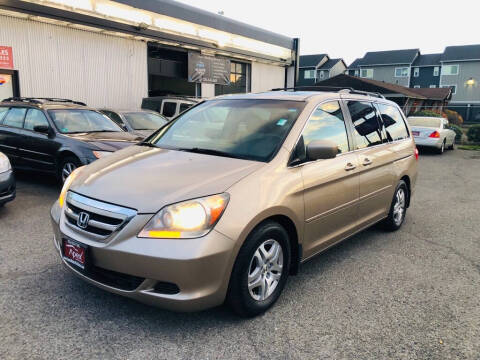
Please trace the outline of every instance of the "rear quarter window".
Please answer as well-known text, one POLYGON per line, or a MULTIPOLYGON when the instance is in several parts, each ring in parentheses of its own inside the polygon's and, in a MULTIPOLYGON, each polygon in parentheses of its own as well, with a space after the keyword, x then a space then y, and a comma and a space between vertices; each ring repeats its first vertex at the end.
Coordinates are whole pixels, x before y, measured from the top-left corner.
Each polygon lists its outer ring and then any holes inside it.
POLYGON ((0 124, 2 124, 3 119, 8 110, 8 107, 0 107, 0 124))
POLYGON ((175 115, 176 111, 177 103, 173 102, 169 102, 165 101, 163 107, 162 114, 167 117, 172 117, 175 115))
POLYGON ((409 137, 409 134, 403 117, 397 107, 389 105, 378 103, 377 105, 384 124, 387 137, 388 141, 396 141, 405 139, 409 137))

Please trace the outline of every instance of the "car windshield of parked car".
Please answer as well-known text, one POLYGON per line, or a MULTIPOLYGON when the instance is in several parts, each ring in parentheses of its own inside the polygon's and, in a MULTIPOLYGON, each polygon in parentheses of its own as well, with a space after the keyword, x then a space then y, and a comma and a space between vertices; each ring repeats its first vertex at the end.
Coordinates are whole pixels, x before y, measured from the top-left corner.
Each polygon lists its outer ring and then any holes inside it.
POLYGON ((304 107, 306 103, 294 101, 250 99, 224 99, 207 101, 191 109, 163 128, 150 139, 149 143, 159 147, 237 158, 267 162, 275 155, 304 107))
POLYGON ((78 133, 101 132, 116 132, 123 130, 110 119, 107 116, 92 110, 74 109, 57 109, 48 111, 57 128, 60 132, 65 134, 78 133))
POLYGON ((442 118, 428 118, 414 117, 410 117, 412 118, 408 118, 408 123, 412 126, 424 127, 435 128, 440 128, 441 124, 442 118))
POLYGON ((157 115, 153 113, 147 112, 130 112, 128 113, 124 113, 124 116, 127 121, 134 130, 157 130, 168 122, 168 120, 160 115, 157 115))

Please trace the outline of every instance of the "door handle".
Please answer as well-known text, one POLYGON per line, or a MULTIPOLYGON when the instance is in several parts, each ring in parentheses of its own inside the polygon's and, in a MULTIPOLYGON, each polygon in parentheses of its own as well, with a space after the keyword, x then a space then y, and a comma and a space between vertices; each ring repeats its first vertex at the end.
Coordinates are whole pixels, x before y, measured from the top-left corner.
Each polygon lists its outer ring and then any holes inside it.
POLYGON ((355 166, 354 164, 349 162, 349 163, 346 164, 345 169, 346 171, 350 171, 355 169, 356 168, 356 164, 355 166))
POLYGON ((368 158, 365 158, 363 162, 364 167, 365 166, 369 166, 368 165, 372 164, 372 160, 368 158))

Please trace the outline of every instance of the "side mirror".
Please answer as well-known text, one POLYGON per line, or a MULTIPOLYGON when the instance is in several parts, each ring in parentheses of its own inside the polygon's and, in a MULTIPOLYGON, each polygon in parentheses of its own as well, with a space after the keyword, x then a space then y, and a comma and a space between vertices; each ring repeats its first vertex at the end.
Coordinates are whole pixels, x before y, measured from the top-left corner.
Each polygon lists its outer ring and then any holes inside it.
POLYGON ((335 143, 329 140, 314 140, 307 145, 306 150, 307 159, 310 160, 328 159, 335 158, 339 152, 338 147, 335 143))
POLYGON ((39 133, 46 134, 48 135, 50 132, 50 127, 47 125, 35 125, 33 129, 34 131, 39 133))

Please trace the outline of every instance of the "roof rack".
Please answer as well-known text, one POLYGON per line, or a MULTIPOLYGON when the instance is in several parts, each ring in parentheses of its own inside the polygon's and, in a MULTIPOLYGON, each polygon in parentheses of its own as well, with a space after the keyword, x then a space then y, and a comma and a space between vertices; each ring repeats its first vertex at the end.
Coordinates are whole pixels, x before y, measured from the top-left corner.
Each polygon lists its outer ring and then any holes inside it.
POLYGON ((38 104, 42 104, 46 102, 56 102, 67 103, 71 103, 79 105, 86 106, 86 104, 82 102, 68 99, 56 98, 31 97, 11 97, 3 100, 1 101, 4 102, 26 102, 38 104))
POLYGON ((357 90, 351 87, 327 86, 298 86, 294 87, 275 88, 270 91, 287 91, 291 90, 296 91, 310 91, 329 92, 333 92, 346 93, 364 95, 368 96, 372 96, 385 99, 383 95, 377 92, 370 92, 357 90))

